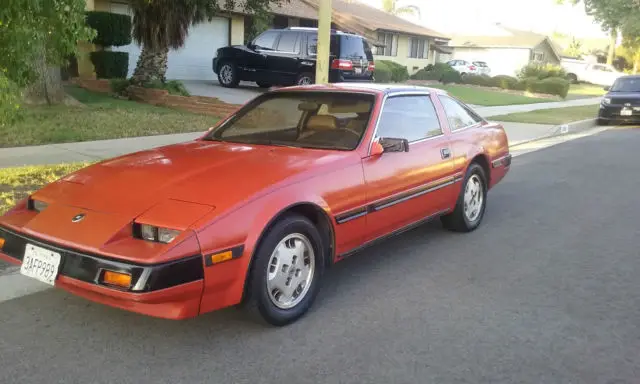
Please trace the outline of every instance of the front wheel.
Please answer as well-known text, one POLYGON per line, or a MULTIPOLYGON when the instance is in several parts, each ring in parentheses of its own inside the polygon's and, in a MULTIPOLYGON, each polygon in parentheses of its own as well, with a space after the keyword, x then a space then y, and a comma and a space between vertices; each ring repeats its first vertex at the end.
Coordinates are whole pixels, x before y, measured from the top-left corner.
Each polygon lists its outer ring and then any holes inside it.
POLYGON ((262 81, 255 82, 259 87, 264 89, 269 88, 272 86, 272 85, 273 84, 262 81))
POLYGON ((300 74, 299 74, 296 80, 296 85, 310 85, 315 83, 315 80, 313 74, 309 73, 302 73, 300 74))
POLYGON ((220 84, 224 87, 230 88, 234 88, 238 86, 239 82, 237 71, 237 67, 233 64, 229 62, 224 62, 220 67, 218 74, 218 80, 220 84))
POLYGON ((295 321, 304 315, 310 308, 320 288, 320 281, 324 271, 324 248, 321 236, 316 227, 305 217, 297 215, 289 215, 280 220, 269 230, 255 254, 250 279, 249 304, 250 309, 255 309, 266 322, 276 326, 283 326, 295 321))
POLYGON ((467 170, 463 184, 462 189, 453 212, 441 218, 442 223, 447 229, 458 232, 470 232, 476 229, 480 224, 484 216, 486 205, 487 186, 486 177, 484 170, 478 163, 472 163, 467 170))

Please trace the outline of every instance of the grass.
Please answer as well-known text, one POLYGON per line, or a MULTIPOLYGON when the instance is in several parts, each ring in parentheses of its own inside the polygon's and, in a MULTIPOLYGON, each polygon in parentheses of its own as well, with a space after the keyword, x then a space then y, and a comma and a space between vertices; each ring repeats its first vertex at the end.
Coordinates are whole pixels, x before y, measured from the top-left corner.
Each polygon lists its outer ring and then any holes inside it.
POLYGON ((73 163, 54 165, 49 165, 27 166, 11 168, 0 168, 0 215, 4 214, 7 210, 14 206, 17 202, 26 197, 31 193, 45 185, 81 168, 85 167, 91 163, 73 163))
POLYGON ((561 124, 565 124, 574 121, 578 121, 596 117, 598 112, 599 105, 589 105, 587 106, 580 106, 560 108, 535 110, 536 111, 518 113, 496 116, 491 116, 491 120, 509 122, 532 123, 556 125, 561 124))
POLYGON ((483 106, 494 106, 537 103, 553 101, 548 98, 543 98, 531 97, 479 87, 451 84, 437 84, 429 86, 439 88, 447 91, 453 96, 466 103, 483 106))
POLYGON ((601 96, 606 93, 602 86, 584 83, 577 84, 571 84, 569 92, 567 99, 572 99, 589 98, 601 96))
POLYGON ((3 133, 0 137, 0 147, 10 147, 95 140, 191 132, 205 131, 218 120, 213 117, 144 104, 115 98, 111 96, 92 92, 71 85, 66 91, 84 105, 77 106, 25 106, 21 119, 14 124, 3 128, 3 133))

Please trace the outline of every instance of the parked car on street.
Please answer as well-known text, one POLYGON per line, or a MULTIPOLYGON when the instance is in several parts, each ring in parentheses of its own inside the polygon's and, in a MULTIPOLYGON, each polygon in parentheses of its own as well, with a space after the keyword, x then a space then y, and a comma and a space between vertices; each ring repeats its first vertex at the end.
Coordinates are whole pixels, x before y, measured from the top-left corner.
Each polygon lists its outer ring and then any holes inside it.
POLYGON ((461 76, 464 76, 468 74, 479 74, 477 66, 465 60, 454 59, 447 62, 447 64, 455 70, 460 73, 461 76))
POLYGON ((472 63, 477 69, 477 74, 482 75, 490 76, 491 74, 491 70, 487 63, 483 61, 473 61, 472 63))
POLYGON ((374 243, 438 217, 447 229, 462 232, 473 231, 483 222, 488 191, 503 179, 510 169, 511 159, 506 133, 500 124, 487 122, 466 105, 441 90, 412 86, 346 83, 283 88, 261 94, 194 141, 156 148, 96 163, 45 186, 17 204, 0 219, 0 258, 21 266, 21 274, 99 303, 155 317, 182 319, 241 303, 252 308, 274 326, 291 323, 307 312, 319 291, 326 268, 374 243))
POLYGON ((625 122, 640 123, 640 75, 633 75, 631 76, 623 76, 618 78, 611 87, 604 87, 608 92, 603 96, 598 114, 598 125, 607 125, 612 122, 625 122))
MULTIPOLYGON (((240 81, 256 82, 260 87, 268 88, 274 85, 300 85, 313 84, 315 80, 317 48, 317 28, 290 27, 285 29, 272 29, 265 31, 245 46, 231 46, 218 49, 212 63, 213 72, 217 74, 219 82, 223 87, 236 87, 240 81)), ((372 51, 365 38, 355 34, 332 30, 330 40, 330 60, 329 81, 332 83, 350 81, 374 81, 375 64, 372 51)))
POLYGON ((617 70, 612 66, 607 64, 589 63, 585 61, 572 59, 563 59, 561 64, 567 73, 567 79, 574 83, 583 82, 604 86, 611 86, 616 79, 624 75, 624 73, 617 70))

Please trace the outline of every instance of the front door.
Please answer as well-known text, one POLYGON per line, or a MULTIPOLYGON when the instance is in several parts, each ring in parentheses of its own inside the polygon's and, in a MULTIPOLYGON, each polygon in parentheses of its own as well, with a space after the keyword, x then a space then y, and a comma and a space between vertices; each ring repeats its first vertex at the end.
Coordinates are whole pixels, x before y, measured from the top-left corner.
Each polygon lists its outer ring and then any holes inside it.
POLYGON ((277 84, 292 84, 296 81, 300 64, 300 54, 302 33, 292 31, 285 31, 281 33, 274 52, 271 52, 267 57, 267 72, 270 83, 277 84))
POLYGON ((367 188, 368 214, 366 218, 368 240, 372 240, 444 210, 450 205, 450 195, 454 185, 453 166, 448 135, 441 126, 429 94, 390 96, 383 106, 375 138, 406 138, 410 143, 408 152, 389 152, 363 159, 363 167, 367 188))
POLYGON ((262 81, 267 75, 267 59, 274 51, 275 45, 279 35, 279 31, 268 30, 257 37, 252 43, 251 47, 248 47, 238 62, 239 69, 241 70, 241 79, 248 81, 262 81))

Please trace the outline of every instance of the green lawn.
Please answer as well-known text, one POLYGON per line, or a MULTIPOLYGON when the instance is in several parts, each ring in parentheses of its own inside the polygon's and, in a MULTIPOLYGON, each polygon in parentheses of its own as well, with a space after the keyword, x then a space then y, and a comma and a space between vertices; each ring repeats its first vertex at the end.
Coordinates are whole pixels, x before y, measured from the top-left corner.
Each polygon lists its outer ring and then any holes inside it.
POLYGON ((574 121, 578 121, 596 117, 598 112, 599 106, 597 105, 590 105, 586 106, 581 106, 560 108, 536 110, 536 111, 518 113, 496 116, 491 116, 490 120, 509 122, 532 123, 546 124, 555 125, 568 123, 574 121))
POLYGON ((4 214, 7 210, 14 206, 17 202, 42 186, 58 179, 65 175, 90 164, 91 163, 70 163, 68 164, 50 165, 28 166, 12 168, 0 168, 0 215, 4 214))
POLYGON ((190 132, 205 131, 218 120, 214 117, 185 112, 131 101, 117 99, 111 96, 92 92, 71 85, 66 91, 84 105, 80 106, 25 106, 21 119, 14 124, 4 128, 0 140, 0 147, 9 147, 94 140, 190 132))
POLYGON ((428 86, 445 90, 453 96, 466 103, 471 104, 485 106, 495 106, 521 104, 527 104, 554 101, 553 99, 545 98, 540 98, 523 96, 491 89, 470 86, 451 84, 435 84, 428 86))
POLYGON ((594 85, 592 84, 580 83, 578 84, 571 84, 569 92, 567 99, 571 99, 588 98, 601 96, 606 93, 602 86, 594 85))

